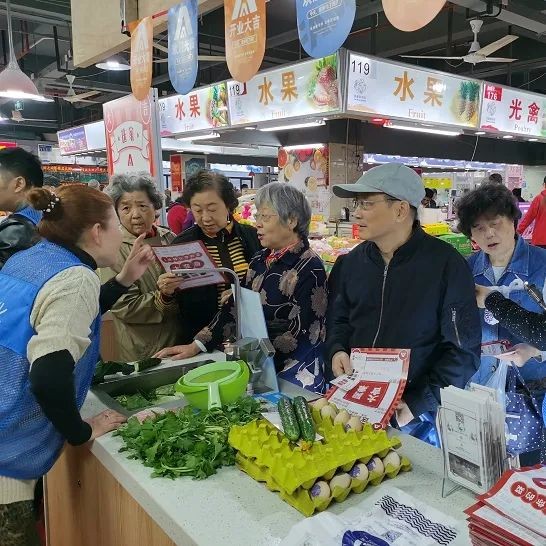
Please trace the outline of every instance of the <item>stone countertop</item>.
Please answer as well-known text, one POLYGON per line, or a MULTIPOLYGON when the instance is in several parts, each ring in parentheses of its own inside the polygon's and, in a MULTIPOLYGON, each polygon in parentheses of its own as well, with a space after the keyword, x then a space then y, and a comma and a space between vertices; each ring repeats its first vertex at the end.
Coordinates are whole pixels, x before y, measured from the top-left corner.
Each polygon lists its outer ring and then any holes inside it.
MULTIPOLYGON (((175 543, 181 545, 197 544, 201 546, 220 543, 234 545, 272 546, 280 543, 294 524, 302 520, 302 515, 265 487, 234 467, 221 469, 217 474, 205 480, 150 478, 151 470, 135 460, 130 460, 118 450, 122 447, 121 439, 109 434, 94 441, 90 448, 95 456, 175 543)), ((441 451, 407 435, 400 435, 403 444, 400 451, 412 461, 413 471, 402 474, 388 483, 423 501, 456 519, 465 520, 463 510, 473 504, 474 494, 461 488, 445 499, 441 497, 443 466, 441 451)), ((90 392, 82 410, 82 416, 88 417, 106 409, 94 393, 90 392)), ((366 496, 366 492, 359 495, 352 495, 343 503, 330 505, 329 511, 338 514, 364 500, 366 496)), ((224 358, 223 353, 212 353, 195 358, 185 362, 208 359, 220 360, 224 358)), ((298 388, 282 382, 280 389, 288 394, 302 394, 298 388)), ((471 544, 467 539, 457 541, 457 546, 471 544)), ((183 361, 163 364, 166 366, 183 363, 183 361)))

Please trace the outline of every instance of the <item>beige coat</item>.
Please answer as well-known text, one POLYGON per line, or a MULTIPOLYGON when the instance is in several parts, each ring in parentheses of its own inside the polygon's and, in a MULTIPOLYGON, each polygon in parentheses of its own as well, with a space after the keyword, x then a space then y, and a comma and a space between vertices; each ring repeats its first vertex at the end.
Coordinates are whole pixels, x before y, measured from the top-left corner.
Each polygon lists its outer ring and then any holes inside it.
MULTIPOLYGON (((163 348, 178 344, 180 325, 178 306, 174 301, 166 306, 161 300, 157 286, 158 277, 164 272, 161 266, 156 262, 149 267, 147 271, 111 309, 116 336, 121 360, 128 362, 150 357, 163 348)), ((124 237, 120 250, 120 258, 115 267, 100 269, 100 275, 102 282, 106 282, 120 272, 132 248, 136 237, 122 227, 124 237)), ((146 239, 146 243, 155 246, 171 244, 175 236, 172 232, 159 226, 157 237, 146 239)))

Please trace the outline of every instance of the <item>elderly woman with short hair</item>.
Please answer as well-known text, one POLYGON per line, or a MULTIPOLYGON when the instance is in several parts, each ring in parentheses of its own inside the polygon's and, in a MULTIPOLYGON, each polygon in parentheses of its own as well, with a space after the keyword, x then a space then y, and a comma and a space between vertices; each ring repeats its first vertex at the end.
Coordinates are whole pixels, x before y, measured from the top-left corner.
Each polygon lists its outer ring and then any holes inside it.
MULTIPOLYGON (((152 356, 163 347, 179 343, 179 312, 176 303, 163 297, 157 288, 158 277, 164 272, 157 262, 149 266, 147 271, 111 309, 119 351, 119 358, 124 361, 132 361, 152 356)), ((107 191, 113 200, 120 221, 123 238, 118 261, 114 267, 101 270, 101 279, 105 281, 115 276, 122 268, 137 237, 146 233, 145 242, 151 246, 170 245, 175 237, 168 229, 154 225, 157 211, 162 208, 163 200, 152 177, 145 172, 132 175, 117 175, 111 178, 107 191)))
MULTIPOLYGON (((254 199, 257 208, 256 223, 259 239, 263 248, 250 263, 244 285, 260 294, 269 337, 276 351, 274 359, 278 377, 310 390, 322 393, 325 387, 322 349, 325 338, 325 326, 328 297, 326 273, 321 260, 309 247, 308 237, 311 214, 310 207, 303 193, 286 183, 271 183, 260 189, 254 199)), ((224 306, 211 323, 196 335, 195 339, 209 350, 219 347, 234 331, 232 302, 224 306)))

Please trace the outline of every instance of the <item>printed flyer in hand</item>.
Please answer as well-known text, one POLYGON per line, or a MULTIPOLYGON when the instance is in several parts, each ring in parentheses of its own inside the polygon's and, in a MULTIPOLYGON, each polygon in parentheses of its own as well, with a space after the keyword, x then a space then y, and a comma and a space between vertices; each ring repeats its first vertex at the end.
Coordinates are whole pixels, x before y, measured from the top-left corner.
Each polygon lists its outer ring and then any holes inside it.
POLYGON ((402 398, 407 379, 410 357, 410 349, 386 349, 356 348, 351 351, 351 361, 354 371, 349 375, 342 375, 331 382, 333 386, 325 396, 339 408, 347 410, 349 413, 360 416, 364 421, 385 428, 402 398))
POLYGON ((196 241, 182 244, 165 246, 157 246, 151 247, 163 268, 166 272, 176 274, 181 277, 180 290, 215 284, 220 284, 226 282, 224 277, 219 271, 196 271, 200 269, 215 269, 216 267, 212 258, 201 241, 196 241), (195 269, 196 273, 178 273, 184 269, 195 269))

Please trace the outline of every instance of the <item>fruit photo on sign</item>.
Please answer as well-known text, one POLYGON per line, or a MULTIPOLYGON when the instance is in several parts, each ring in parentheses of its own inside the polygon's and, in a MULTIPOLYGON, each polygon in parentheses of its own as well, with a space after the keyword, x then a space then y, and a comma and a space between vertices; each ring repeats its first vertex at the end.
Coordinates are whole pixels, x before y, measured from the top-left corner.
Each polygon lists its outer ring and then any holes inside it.
POLYGON ((456 95, 453 100, 452 110, 458 120, 472 125, 476 125, 479 106, 480 83, 469 81, 463 81, 460 85, 456 95))
POLYGON ((220 127, 228 125, 227 113, 228 111, 227 102, 227 89, 225 84, 220 84, 211 87, 209 90, 207 104, 207 116, 209 121, 213 127, 220 127))
POLYGON ((287 165, 288 161, 288 153, 282 148, 280 148, 278 154, 278 167, 282 169, 283 168, 287 165))
POLYGON ((308 98, 315 106, 330 109, 334 109, 339 107, 339 86, 337 77, 338 73, 337 66, 337 55, 332 55, 319 60, 315 64, 315 70, 310 81, 308 91, 308 98))

